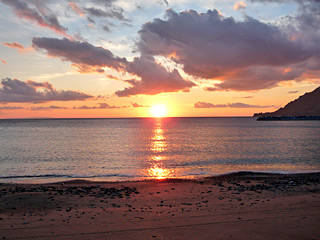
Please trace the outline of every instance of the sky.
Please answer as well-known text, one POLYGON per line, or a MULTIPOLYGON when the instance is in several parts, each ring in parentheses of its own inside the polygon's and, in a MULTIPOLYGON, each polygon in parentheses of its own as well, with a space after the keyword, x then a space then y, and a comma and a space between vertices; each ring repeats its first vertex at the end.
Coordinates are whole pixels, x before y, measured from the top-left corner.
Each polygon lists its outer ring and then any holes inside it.
POLYGON ((181 117, 230 116, 252 116, 253 113, 274 111, 303 94, 311 91, 320 85, 320 1, 284 0, 256 0, 238 1, 224 0, 220 1, 210 0, 69 0, 0 0, 0 118, 86 118, 151 117, 157 104, 165 108, 165 116, 181 117))

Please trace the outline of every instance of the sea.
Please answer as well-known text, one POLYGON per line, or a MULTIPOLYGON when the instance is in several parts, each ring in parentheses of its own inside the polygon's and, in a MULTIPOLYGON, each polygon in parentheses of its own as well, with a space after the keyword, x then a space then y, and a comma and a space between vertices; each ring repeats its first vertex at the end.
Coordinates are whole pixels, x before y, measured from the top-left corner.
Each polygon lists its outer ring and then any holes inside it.
POLYGON ((79 179, 99 181, 121 181, 149 179, 180 178, 195 178, 219 175, 243 171, 277 173, 287 173, 320 172, 320 121, 258 121, 252 117, 219 117, 205 118, 159 118, 85 119, 20 119, 0 120, 0 182, 25 183, 45 183, 79 179))

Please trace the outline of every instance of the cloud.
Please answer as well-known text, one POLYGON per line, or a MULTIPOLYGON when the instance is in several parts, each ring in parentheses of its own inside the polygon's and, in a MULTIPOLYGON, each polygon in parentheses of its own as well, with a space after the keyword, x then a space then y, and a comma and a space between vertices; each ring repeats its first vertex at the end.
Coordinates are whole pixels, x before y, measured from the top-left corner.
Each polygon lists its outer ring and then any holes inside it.
POLYGON ((124 81, 131 86, 124 89, 125 90, 116 91, 115 94, 120 97, 124 97, 141 94, 153 95, 166 92, 170 92, 187 91, 196 84, 188 80, 183 79, 177 69, 170 71, 161 65, 155 62, 154 57, 136 57, 132 62, 128 62, 125 58, 121 58, 113 55, 112 52, 101 47, 97 47, 87 42, 71 41, 66 38, 62 39, 48 38, 32 38, 33 46, 38 49, 45 49, 49 55, 61 58, 63 60, 72 62, 73 66, 77 67, 79 71, 84 73, 93 72, 103 72, 102 67, 108 67, 120 71, 129 73, 136 78, 124 81))
POLYGON ((99 103, 99 106, 89 106, 85 105, 78 107, 73 107, 73 109, 113 109, 126 108, 129 106, 112 106, 106 103, 99 103))
POLYGON ((140 31, 141 40, 138 44, 140 51, 145 54, 152 55, 163 55, 168 56, 175 55, 174 59, 179 63, 184 65, 184 70, 188 73, 197 76, 207 78, 211 78, 224 75, 226 70, 230 70, 230 68, 237 68, 258 65, 276 66, 299 62, 309 57, 312 53, 304 50, 301 46, 289 40, 277 27, 271 26, 249 17, 243 22, 237 22, 231 17, 223 17, 215 10, 210 10, 206 13, 199 13, 193 10, 177 13, 170 9, 167 12, 168 19, 166 21, 158 19, 145 24, 140 31))
POLYGON ((84 13, 78 6, 75 2, 69 2, 69 6, 73 9, 73 11, 79 15, 80 16, 84 16, 84 13))
POLYGON ((127 108, 130 106, 110 106, 109 104, 105 103, 99 103, 99 105, 97 106, 92 106, 82 105, 84 106, 70 108, 66 107, 52 105, 50 106, 43 106, 26 108, 20 107, 14 107, 6 106, 0 107, 0 110, 14 110, 25 109, 29 109, 32 111, 48 111, 62 109, 74 109, 72 110, 81 109, 114 109, 127 108))
POLYGON ((87 17, 88 22, 91 24, 95 24, 95 22, 91 17, 87 17))
POLYGON ((36 103, 54 101, 66 101, 85 100, 92 97, 92 96, 80 92, 68 90, 58 90, 54 89, 52 85, 48 82, 44 82, 40 83, 29 80, 25 82, 15 79, 6 78, 1 80, 2 87, 0 90, 0 102, 6 103, 7 102, 32 102, 36 103))
POLYGON ((92 5, 88 6, 82 8, 82 11, 86 12, 86 14, 90 16, 87 17, 91 18, 91 19, 95 17, 100 18, 109 18, 116 19, 122 21, 128 21, 124 16, 124 11, 121 7, 117 6, 113 3, 117 2, 114 0, 92 0, 92 5))
POLYGON ((149 107, 151 106, 145 105, 141 105, 137 103, 130 102, 132 107, 136 108, 145 107, 149 107))
POLYGON ((0 107, 0 110, 16 110, 23 109, 23 107, 17 107, 3 106, 4 107, 0 107))
POLYGON ((48 28, 64 36, 69 37, 71 37, 66 33, 67 29, 67 28, 63 27, 59 22, 56 16, 41 9, 39 9, 39 5, 35 2, 29 1, 29 2, 17 0, 0 0, 2 3, 7 5, 12 8, 14 12, 18 17, 37 23, 39 26, 48 28), (35 8, 31 8, 28 4, 35 4, 35 8))
POLYGON ((169 6, 169 2, 166 0, 158 0, 158 3, 162 5, 166 5, 169 6))
POLYGON ((246 7, 246 5, 243 1, 239 1, 235 3, 233 7, 234 11, 235 10, 245 9, 246 7))
POLYGON ((170 71, 155 62, 154 59, 144 58, 134 58, 133 62, 128 63, 126 67, 126 71, 130 73, 140 77, 142 79, 140 80, 133 79, 125 81, 132 86, 128 87, 123 90, 114 92, 118 97, 126 97, 140 94, 155 95, 160 93, 171 92, 176 92, 181 91, 188 92, 191 87, 196 86, 193 82, 183 79, 177 69, 170 71))
POLYGON ((33 38, 32 42, 34 47, 38 49, 45 49, 49 55, 60 58, 65 61, 69 61, 75 64, 74 66, 78 67, 80 72, 92 71, 96 71, 101 72, 101 67, 107 67, 115 69, 120 70, 124 68, 124 64, 127 62, 125 58, 120 58, 115 56, 108 50, 101 47, 97 47, 87 42, 71 41, 66 38, 61 39, 51 38, 47 38, 33 38))
POLYGON ((298 91, 290 91, 287 93, 292 94, 294 94, 300 92, 298 91))
POLYGON ((49 110, 64 109, 69 109, 65 107, 56 106, 52 105, 51 106, 43 107, 31 107, 30 110, 35 111, 40 111, 47 110, 51 111, 49 110))
POLYGON ((203 89, 206 91, 219 91, 223 90, 246 91, 252 91, 262 89, 266 89, 276 87, 278 83, 284 81, 288 81, 299 78, 303 74, 303 70, 300 68, 290 69, 279 67, 257 66, 252 67, 248 67, 243 69, 234 69, 233 72, 227 73, 222 80, 221 83, 217 83, 214 87, 207 87, 203 89))
POLYGON ((200 101, 194 104, 195 109, 196 108, 266 108, 275 107, 272 105, 267 106, 255 105, 247 104, 239 102, 235 103, 219 104, 215 104, 204 102, 200 102, 200 101))
POLYGON ((13 43, 5 42, 4 43, 0 43, 7 47, 12 48, 18 49, 19 54, 20 53, 24 53, 28 52, 32 50, 32 47, 25 48, 24 46, 17 42, 11 42, 13 43))
POLYGON ((112 75, 109 74, 105 76, 109 79, 112 79, 121 81, 121 79, 113 75, 112 75))
POLYGON ((246 99, 253 98, 253 96, 244 96, 242 97, 235 97, 233 98, 237 98, 240 99, 238 98, 246 99))
MULTIPOLYGON (((319 44, 307 44, 317 38, 310 33, 304 34, 306 41, 294 40, 288 30, 280 27, 262 22, 247 16, 243 21, 237 21, 231 17, 224 17, 215 10, 210 10, 206 13, 200 13, 190 10, 177 13, 168 8, 166 20, 158 19, 145 23, 139 33, 140 37, 137 46, 143 56, 163 56, 171 59, 182 66, 185 73, 198 78, 220 80, 219 84, 214 85, 210 90, 227 90, 244 91, 271 88, 284 81, 302 81, 306 73, 313 71, 316 77, 320 78, 319 68, 320 64, 320 49, 319 44)), ((304 18, 296 21, 302 22, 307 20, 304 18)), ((312 18, 311 27, 316 20, 312 18)), ((314 25, 314 31, 319 31, 314 25)))
POLYGON ((12 48, 16 48, 20 50, 24 50, 26 48, 24 46, 16 42, 11 43, 5 42, 6 43, 2 43, 6 46, 12 48))
POLYGON ((92 7, 88 8, 84 8, 85 11, 92 17, 102 17, 111 18, 123 21, 127 21, 123 15, 124 11, 122 8, 113 6, 113 8, 105 10, 100 9, 98 8, 92 7))
MULTIPOLYGON (((88 27, 90 28, 94 28, 95 22, 95 18, 104 18, 115 19, 124 22, 129 22, 129 20, 125 18, 123 8, 120 7, 115 5, 116 0, 91 0, 89 1, 73 1, 69 2, 69 5, 73 12, 82 17, 86 17, 88 22, 88 27)), ((111 31, 110 27, 106 25, 102 26, 103 31, 109 32, 111 31)), ((111 24, 113 23, 108 23, 111 24)))
POLYGON ((4 59, 0 59, 1 62, 5 64, 7 64, 7 63, 4 59))
MULTIPOLYGON (((203 89, 207 91, 254 91, 276 87, 282 82, 293 81, 302 81, 310 79, 320 79, 320 48, 314 39, 319 40, 319 31, 316 26, 317 21, 315 11, 312 7, 316 3, 312 2, 300 8, 299 13, 295 18, 295 25, 278 26, 263 22, 247 16, 241 21, 237 21, 231 17, 224 17, 215 10, 210 10, 205 13, 190 10, 177 13, 171 9, 167 10, 166 20, 158 19, 145 23, 140 30, 136 46, 140 56, 135 58, 131 61, 117 56, 107 49, 95 46, 85 41, 71 41, 66 38, 62 39, 48 38, 33 38, 33 44, 35 48, 45 50, 48 54, 70 62, 82 73, 98 72, 103 73, 106 67, 132 75, 126 80, 121 80, 128 84, 127 88, 114 92, 118 97, 126 97, 141 94, 153 95, 168 92, 188 91, 196 85, 197 79, 214 80, 210 86, 203 89), (177 66, 169 69, 155 60, 159 56, 171 59, 177 66), (306 26, 309 20, 309 30, 301 30, 306 26), (187 75, 181 74, 180 67, 187 75), (312 16, 307 17, 307 13, 312 16)), ((104 14, 104 8, 112 8, 114 1, 94 1, 96 5, 86 5, 86 13, 96 17, 104 14)))
POLYGON ((110 32, 110 28, 106 25, 102 27, 103 30, 107 32, 110 32))

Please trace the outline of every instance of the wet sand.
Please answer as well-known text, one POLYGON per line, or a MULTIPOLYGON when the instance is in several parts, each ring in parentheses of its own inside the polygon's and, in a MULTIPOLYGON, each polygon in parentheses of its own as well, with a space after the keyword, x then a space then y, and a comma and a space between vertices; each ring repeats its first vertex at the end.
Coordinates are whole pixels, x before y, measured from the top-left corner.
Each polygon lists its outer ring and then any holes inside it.
POLYGON ((0 239, 157 239, 300 239, 311 240, 320 239, 320 173, 285 175, 254 173, 243 172, 216 177, 193 180, 179 179, 148 180, 137 182, 91 182, 78 180, 69 182, 50 184, 33 185, 27 184, 0 184, 0 239))

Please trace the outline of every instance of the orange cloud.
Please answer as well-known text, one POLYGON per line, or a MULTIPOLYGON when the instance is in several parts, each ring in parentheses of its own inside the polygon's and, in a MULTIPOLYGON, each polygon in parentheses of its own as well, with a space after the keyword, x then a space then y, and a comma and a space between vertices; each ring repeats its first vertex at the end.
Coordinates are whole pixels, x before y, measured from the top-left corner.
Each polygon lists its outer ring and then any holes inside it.
POLYGON ((7 63, 4 59, 0 59, 4 64, 8 64, 7 63))
POLYGON ((79 8, 75 2, 70 2, 69 5, 74 11, 75 12, 80 16, 84 16, 84 12, 79 8))
POLYGON ((5 46, 10 48, 14 48, 18 50, 19 53, 25 53, 30 51, 34 49, 31 47, 26 48, 22 45, 20 43, 16 42, 8 43, 10 42, 4 42, 6 43, 1 43, 5 46))
POLYGON ((107 78, 111 79, 120 80, 118 77, 111 75, 106 75, 107 78))
POLYGON ((97 67, 93 67, 86 64, 74 64, 76 63, 70 65, 73 67, 76 67, 78 71, 78 72, 83 73, 92 73, 99 72, 97 73, 102 73, 105 71, 101 68, 97 67))
POLYGON ((246 8, 246 4, 242 1, 239 1, 235 3, 233 7, 235 9, 233 10, 245 9, 246 8))
POLYGON ((17 42, 9 43, 7 42, 3 44, 6 46, 12 48, 23 49, 21 50, 25 49, 23 45, 22 45, 17 42))

